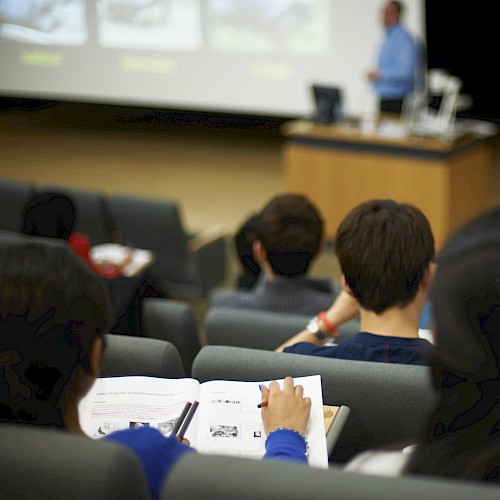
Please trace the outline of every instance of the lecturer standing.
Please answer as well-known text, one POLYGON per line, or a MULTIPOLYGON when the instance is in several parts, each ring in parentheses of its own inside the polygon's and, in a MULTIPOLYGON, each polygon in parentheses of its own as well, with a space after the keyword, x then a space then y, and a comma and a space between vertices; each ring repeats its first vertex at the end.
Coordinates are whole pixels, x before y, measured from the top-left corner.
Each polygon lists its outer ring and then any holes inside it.
POLYGON ((415 85, 417 65, 417 47, 412 35, 399 23, 405 6, 400 1, 389 1, 384 5, 382 18, 386 34, 379 51, 377 68, 369 71, 367 76, 380 100, 380 111, 384 113, 388 112, 397 113, 401 112, 404 97, 415 89, 415 85))

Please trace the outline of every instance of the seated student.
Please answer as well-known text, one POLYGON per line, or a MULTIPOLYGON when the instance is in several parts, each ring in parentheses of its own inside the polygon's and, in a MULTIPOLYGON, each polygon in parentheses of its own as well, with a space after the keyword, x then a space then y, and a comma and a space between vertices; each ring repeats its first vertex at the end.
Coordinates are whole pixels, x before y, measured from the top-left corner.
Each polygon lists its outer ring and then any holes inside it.
POLYGON ((78 214, 71 199, 66 194, 54 192, 43 192, 34 196, 26 205, 23 216, 23 233, 31 235, 67 240, 69 247, 97 274, 102 277, 104 282, 108 288, 113 305, 116 311, 117 321, 111 331, 119 333, 133 335, 142 335, 140 314, 141 306, 141 298, 147 296, 159 296, 151 284, 141 274, 132 277, 122 276, 122 269, 130 261, 124 261, 120 265, 112 264, 97 265, 90 259, 91 240, 89 236, 83 233, 74 231, 74 227, 78 214))
POLYGON ((433 383, 441 397, 425 425, 417 444, 400 451, 375 451, 362 453, 347 465, 347 470, 383 475, 395 476, 403 473, 445 476, 475 480, 500 480, 500 222, 500 206, 481 215, 463 226, 450 238, 438 256, 436 270, 430 292, 430 299, 433 309, 433 331, 435 347, 431 362, 433 383))
POLYGON ((432 345, 426 340, 419 338, 419 319, 426 297, 431 278, 434 253, 434 241, 429 222, 421 211, 414 206, 398 203, 392 200, 372 200, 355 207, 341 222, 336 235, 336 252, 343 275, 343 292, 327 313, 321 313, 309 323, 307 329, 294 336, 275 350, 280 351, 344 359, 422 365, 427 364, 432 345), (324 346, 324 339, 336 333, 335 326, 359 313, 360 321, 360 332, 353 337, 333 346, 324 346))
POLYGON ((321 252, 323 243, 323 221, 315 207, 303 195, 285 194, 274 197, 259 213, 256 224, 256 239, 253 244, 253 253, 254 259, 261 269, 258 281, 250 291, 237 290, 233 291, 221 290, 212 295, 209 307, 231 307, 283 313, 313 314, 328 307, 335 297, 330 280, 308 278, 307 274, 314 259, 321 252))
POLYGON ((25 206, 23 216, 23 223, 22 232, 29 235, 53 238, 59 238, 67 241, 70 248, 82 258, 93 271, 106 277, 116 277, 120 275, 120 269, 116 268, 110 271, 96 266, 91 260, 89 254, 91 246, 91 241, 88 235, 74 231, 74 227, 77 215, 73 202, 67 195, 55 192, 43 192, 34 196, 25 206))
MULTIPOLYGON (((110 312, 107 291, 98 276, 66 247, 56 247, 38 242, 25 242, 0 248, 0 422, 13 422, 54 427, 81 434, 77 405, 99 376, 110 312)), ((302 386, 294 386, 293 380, 288 376, 281 391, 277 381, 262 389, 262 398, 269 403, 261 412, 267 438, 265 457, 306 462, 306 442, 303 435, 306 431, 312 401, 303 397, 302 386)), ((166 438, 158 430, 148 427, 113 432, 104 438, 123 444, 134 452, 143 466, 154 498, 158 497, 163 481, 178 458, 191 449, 172 437, 166 438)))

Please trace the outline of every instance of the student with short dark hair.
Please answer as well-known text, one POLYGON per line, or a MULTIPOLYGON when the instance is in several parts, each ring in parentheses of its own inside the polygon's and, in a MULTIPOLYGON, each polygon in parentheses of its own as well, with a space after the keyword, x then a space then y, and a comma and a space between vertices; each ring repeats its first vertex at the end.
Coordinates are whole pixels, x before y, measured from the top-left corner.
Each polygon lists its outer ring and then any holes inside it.
MULTIPOLYGON (((77 406, 99 376, 109 319, 110 305, 106 289, 99 277, 77 256, 69 248, 34 242, 8 244, 0 248, 0 422, 20 423, 53 427, 82 434, 77 406)), ((263 398, 268 404, 261 413, 266 436, 266 458, 307 462, 305 434, 309 418, 311 401, 303 396, 301 386, 294 386, 293 379, 286 377, 282 391, 277 382, 271 382, 268 388, 263 386, 263 398)), ((165 437, 159 430, 145 426, 138 429, 132 428, 111 433, 103 438, 123 444, 133 451, 144 468, 153 498, 158 498, 164 481, 173 465, 189 448, 172 437, 165 437)))
POLYGON ((428 341, 420 338, 418 328, 420 315, 425 303, 432 272, 432 260, 434 256, 434 240, 429 223, 424 214, 414 206, 389 200, 372 200, 355 207, 344 219, 337 230, 335 242, 336 252, 341 267, 344 291, 330 309, 314 318, 305 330, 296 335, 275 350, 335 358, 420 365, 427 364, 432 345, 428 341), (333 346, 324 346, 324 340, 336 332, 336 326, 359 313, 360 319, 360 332, 353 337, 333 346))
POLYGON ((271 199, 257 216, 254 227, 255 237, 253 244, 253 259, 261 269, 257 282, 250 291, 232 290, 223 290, 212 294, 210 307, 230 307, 282 313, 313 314, 328 307, 336 296, 330 279, 308 278, 308 273, 315 258, 321 253, 324 243, 324 228, 323 219, 314 205, 305 196, 294 194, 282 194, 271 199))
POLYGON ((374 200, 358 206, 351 211, 340 224, 336 234, 335 247, 337 257, 348 288, 361 307, 378 314, 392 307, 402 308, 412 302, 416 296, 425 274, 434 256, 434 239, 428 220, 420 210, 408 204, 400 204, 390 200, 374 200))
POLYGON ((434 314, 433 332, 435 348, 430 362, 433 384, 440 397, 435 408, 424 425, 417 443, 400 451, 377 450, 363 453, 353 459, 347 466, 347 470, 381 475, 420 474, 485 481, 500 479, 500 206, 477 217, 460 228, 447 242, 437 258, 436 269, 430 291, 430 300, 434 314))

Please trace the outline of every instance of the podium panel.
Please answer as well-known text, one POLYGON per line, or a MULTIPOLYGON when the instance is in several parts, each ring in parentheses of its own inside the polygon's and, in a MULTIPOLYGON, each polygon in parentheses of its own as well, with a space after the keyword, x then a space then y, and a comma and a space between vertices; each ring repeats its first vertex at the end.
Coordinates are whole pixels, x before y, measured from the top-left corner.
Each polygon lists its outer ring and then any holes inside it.
POLYGON ((364 133, 341 125, 317 125, 303 120, 283 124, 282 133, 287 138, 280 153, 286 191, 301 193, 313 200, 324 217, 327 239, 333 239, 340 222, 351 209, 362 202, 375 198, 392 198, 399 202, 411 203, 419 207, 429 219, 436 241, 436 250, 440 249, 450 233, 462 224, 490 206, 490 187, 492 148, 486 141, 469 136, 464 136, 449 142, 431 138, 395 137, 364 133))

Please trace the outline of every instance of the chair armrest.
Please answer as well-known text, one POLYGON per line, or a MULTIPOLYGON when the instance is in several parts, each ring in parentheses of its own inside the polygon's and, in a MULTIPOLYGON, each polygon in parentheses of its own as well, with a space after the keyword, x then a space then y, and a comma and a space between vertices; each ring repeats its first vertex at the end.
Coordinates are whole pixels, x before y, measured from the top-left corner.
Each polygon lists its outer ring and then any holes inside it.
POLYGON ((199 251, 204 247, 208 246, 213 243, 220 238, 224 238, 227 234, 222 231, 223 225, 217 225, 194 235, 186 241, 186 248, 189 253, 194 253, 199 251))

